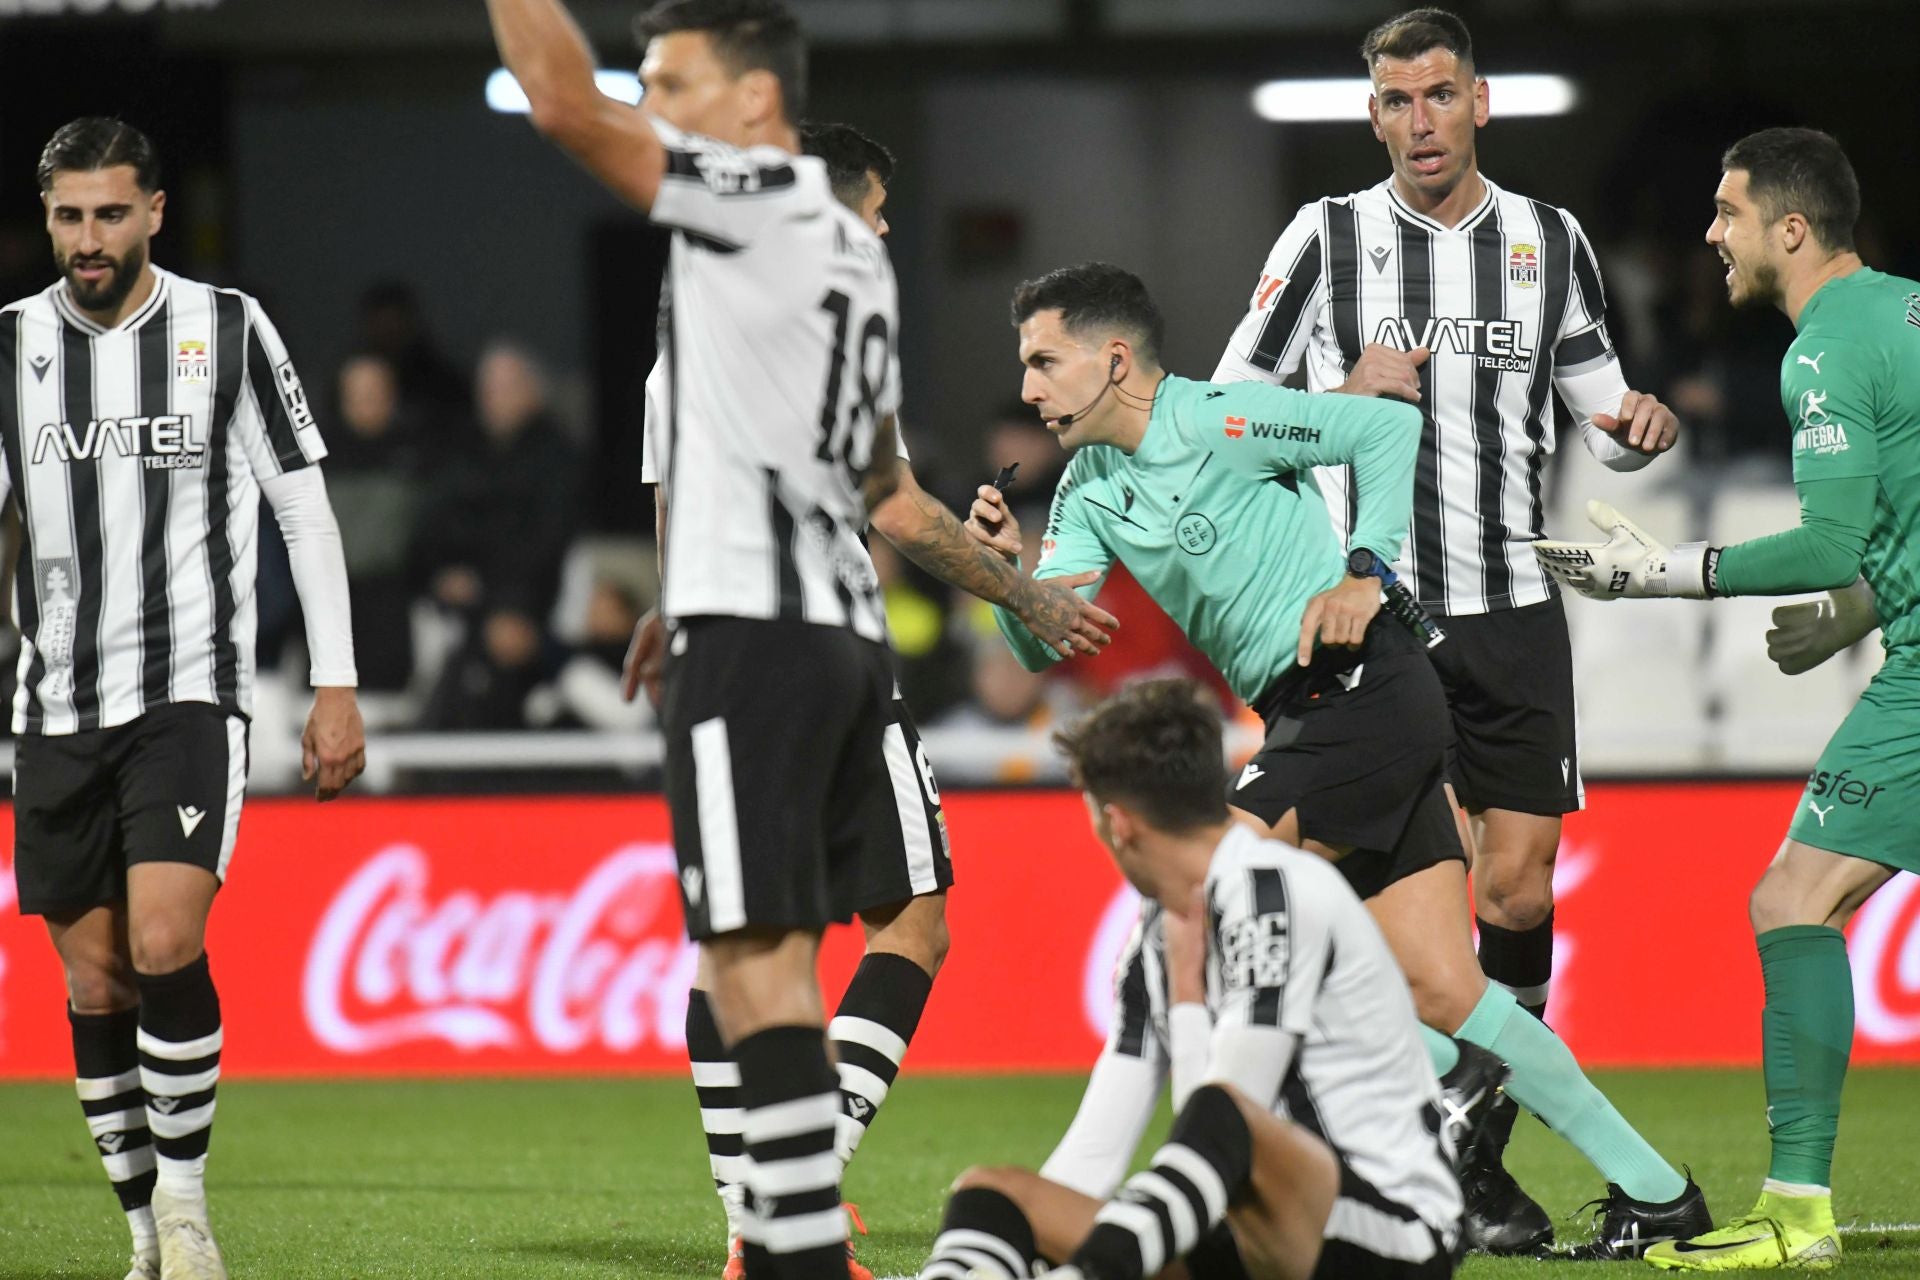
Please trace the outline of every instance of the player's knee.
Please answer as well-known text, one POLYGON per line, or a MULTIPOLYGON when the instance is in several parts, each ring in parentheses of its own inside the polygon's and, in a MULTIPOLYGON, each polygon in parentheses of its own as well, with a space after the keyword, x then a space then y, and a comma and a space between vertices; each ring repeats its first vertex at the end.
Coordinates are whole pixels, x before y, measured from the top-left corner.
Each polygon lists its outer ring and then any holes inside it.
POLYGON ((1756 935, 1795 924, 1817 923, 1791 882, 1775 868, 1770 867, 1755 885, 1749 897, 1749 916, 1751 925, 1756 935))
POLYGON ((130 923, 129 939, 134 968, 140 973, 152 975, 172 973, 186 966, 198 958, 204 948, 204 931, 197 922, 170 914, 157 914, 130 923))
POLYGON ((1490 883, 1484 892, 1483 918, 1506 929, 1517 932, 1530 931, 1545 923, 1551 914, 1553 904, 1550 877, 1543 882, 1517 879, 1506 883, 1490 883))
POLYGON ((65 973, 70 1003, 75 1012, 83 1014, 104 1014, 134 1007, 139 1001, 132 971, 110 946, 101 950, 65 955, 65 973))
POLYGON ((1419 1020, 1427 1026, 1450 1035, 1464 1023, 1478 1003, 1485 984, 1474 990, 1466 983, 1437 981, 1430 977, 1409 975, 1409 984, 1419 1020))
POLYGON ((1017 1198, 1022 1176, 1032 1176, 1030 1172, 1015 1166, 974 1166, 963 1171, 950 1187, 951 1192, 973 1189, 987 1189, 996 1191, 1011 1198, 1017 1198))

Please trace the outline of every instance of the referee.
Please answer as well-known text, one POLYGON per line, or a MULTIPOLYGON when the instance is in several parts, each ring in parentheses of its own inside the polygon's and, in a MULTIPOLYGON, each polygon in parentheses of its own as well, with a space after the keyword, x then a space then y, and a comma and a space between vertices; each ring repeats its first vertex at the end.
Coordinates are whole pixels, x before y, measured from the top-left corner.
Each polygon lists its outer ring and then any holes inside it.
MULTIPOLYGON (((1453 716, 1452 784, 1473 822, 1473 870, 1483 969, 1544 1017, 1552 956, 1552 870, 1564 813, 1583 807, 1568 634, 1560 597, 1530 552, 1543 527, 1543 469, 1554 446, 1554 395, 1565 401, 1593 454, 1614 470, 1636 470, 1675 443, 1675 415, 1651 396, 1628 389, 1606 328, 1604 294, 1592 251, 1571 213, 1501 188, 1478 172, 1474 137, 1489 118, 1488 83, 1476 74, 1470 33, 1456 15, 1430 7, 1402 13, 1371 31, 1361 49, 1372 79, 1371 122, 1392 163, 1390 177, 1366 191, 1307 203, 1281 234, 1214 378, 1286 380, 1303 365, 1310 390, 1394 395, 1421 406, 1423 419, 1412 525, 1399 571, 1429 611, 1444 619, 1448 640, 1433 651, 1453 716)), ((1470 1239, 1496 1252, 1528 1252, 1552 1239, 1551 1223, 1498 1166, 1514 1113, 1509 1103, 1465 1175, 1470 1239)), ((1344 470, 1320 477, 1336 525, 1349 525, 1353 499, 1344 470)))
POLYGON ((0 309, 0 492, 20 509, 15 612, 22 636, 12 727, 16 737, 14 868, 21 912, 43 916, 65 971, 79 1094, 95 1144, 133 1232, 130 1280, 221 1280, 227 1273, 210 1231, 203 1183, 223 1039, 220 1005, 203 944, 209 911, 230 866, 244 794, 254 673, 256 532, 262 494, 284 535, 307 630, 316 696, 302 748, 319 800, 334 798, 365 767, 343 554, 318 465, 326 452, 299 378, 273 326, 253 297, 183 279, 150 263, 150 242, 165 213, 155 148, 137 129, 116 120, 86 117, 61 127, 44 148, 37 173, 60 279, 44 291, 0 309))

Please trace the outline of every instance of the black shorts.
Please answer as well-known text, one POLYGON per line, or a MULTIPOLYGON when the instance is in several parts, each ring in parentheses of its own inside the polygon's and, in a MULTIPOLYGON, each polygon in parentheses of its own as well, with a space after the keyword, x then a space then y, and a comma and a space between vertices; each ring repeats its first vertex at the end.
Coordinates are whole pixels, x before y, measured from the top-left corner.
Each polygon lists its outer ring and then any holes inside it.
POLYGON ((24 914, 65 914, 125 899, 127 866, 140 862, 182 862, 208 869, 223 881, 234 849, 248 768, 247 722, 211 704, 181 703, 158 708, 124 725, 63 735, 24 734, 17 740, 14 775, 15 844, 14 865, 20 910, 24 914))
POLYGON ((662 707, 667 792, 689 936, 698 940, 750 926, 814 930, 858 912, 946 889, 952 882, 951 860, 936 786, 914 729, 897 700, 888 649, 841 628, 802 622, 705 617, 681 620, 669 641, 662 707))
MULTIPOLYGON (((1443 1280, 1454 1273, 1454 1261, 1444 1238, 1413 1211, 1382 1193, 1340 1160, 1340 1189, 1324 1230, 1320 1255, 1311 1280, 1443 1280)), ((1232 1229, 1214 1229, 1185 1258, 1191 1280, 1255 1280, 1232 1229)), ((1248 1255, 1259 1257, 1259 1250, 1248 1249, 1248 1255)))
POLYGON ((1229 786, 1228 802, 1272 826, 1289 810, 1297 810, 1301 838, 1354 849, 1338 865, 1362 899, 1429 866, 1465 856, 1444 788, 1448 723, 1443 691, 1423 650, 1399 622, 1381 614, 1359 650, 1323 650, 1309 667, 1289 670, 1255 705, 1267 729, 1266 741, 1229 786))
POLYGON ((1430 652, 1449 704, 1454 734, 1448 769, 1460 802, 1471 811, 1496 808, 1553 817, 1584 808, 1584 790, 1580 774, 1571 651, 1562 598, 1557 597, 1542 603, 1484 614, 1449 616, 1442 621, 1448 638, 1430 652))

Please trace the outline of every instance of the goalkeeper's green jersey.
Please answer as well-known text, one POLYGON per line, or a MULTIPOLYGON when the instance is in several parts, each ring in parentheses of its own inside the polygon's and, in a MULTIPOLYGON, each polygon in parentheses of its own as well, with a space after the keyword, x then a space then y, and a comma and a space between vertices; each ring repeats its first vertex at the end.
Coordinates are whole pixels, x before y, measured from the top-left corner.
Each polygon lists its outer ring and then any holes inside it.
POLYGON ((1920 641, 1920 283, 1864 267, 1820 286, 1801 310, 1796 337, 1782 360, 1781 396, 1792 431, 1794 477, 1803 505, 1803 529, 1725 548, 1718 565, 1719 589, 1728 594, 1764 594, 1804 588, 1797 580, 1811 560, 1824 560, 1843 544, 1850 553, 1864 539, 1857 570, 1873 588, 1888 650, 1920 641))
MULTIPOLYGON (((1398 558, 1411 519, 1413 471, 1420 441, 1421 413, 1406 403, 1332 393, 1311 394, 1254 382, 1214 384, 1167 376, 1158 390, 1145 435, 1132 455, 1109 445, 1087 445, 1076 453, 1055 492, 1036 578, 1106 571, 1119 560, 1220 671, 1238 696, 1251 702, 1295 663, 1301 619, 1308 599, 1342 581, 1346 564, 1311 468, 1351 463, 1359 503, 1350 546, 1368 548, 1390 565, 1398 558)), ((995 615, 1012 648, 1029 669, 1039 670, 1057 656, 1002 608, 995 615)))

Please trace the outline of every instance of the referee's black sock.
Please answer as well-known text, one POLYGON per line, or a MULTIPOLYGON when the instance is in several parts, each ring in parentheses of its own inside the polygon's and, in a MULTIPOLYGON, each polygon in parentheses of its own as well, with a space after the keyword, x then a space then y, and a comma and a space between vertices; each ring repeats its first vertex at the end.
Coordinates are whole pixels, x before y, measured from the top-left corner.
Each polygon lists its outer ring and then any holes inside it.
POLYGON ((138 1036, 140 1082, 146 1093, 147 1122, 154 1137, 158 1192, 187 1207, 203 1205, 205 1165, 214 1113, 223 1037, 219 1002, 205 953, 178 970, 162 975, 135 974, 141 997, 138 1036))
POLYGON ((840 1084, 842 1112, 837 1123, 836 1150, 843 1165, 850 1160, 891 1089, 931 991, 933 978, 920 965, 901 955, 877 952, 864 956, 846 990, 828 1029, 840 1084))
MULTIPOLYGON (((1553 955, 1553 914, 1551 909, 1541 923, 1530 930, 1511 930, 1478 918, 1479 958, 1485 976, 1510 990, 1521 1007, 1544 1022, 1550 987, 1553 955)), ((1495 1103, 1482 1130, 1480 1153, 1487 1159, 1497 1159, 1508 1144, 1519 1110, 1512 1098, 1504 1094, 1495 1103)))
POLYGON ((834 1153, 835 1121, 840 1112, 840 1097, 820 1026, 790 1025, 766 1028, 736 1042, 731 1053, 739 1067, 749 1195, 743 1230, 747 1271, 756 1280, 844 1280, 848 1273, 847 1228, 838 1188, 840 1165, 834 1153))
POLYGON ((1029 1280, 1037 1255, 1031 1224, 1017 1203, 1000 1191, 985 1187, 970 1187, 951 1194, 931 1255, 919 1273, 919 1280, 967 1280, 969 1276, 1006 1280, 1029 1280))
POLYGON ((1229 1203, 1251 1178, 1252 1136, 1236 1102, 1223 1087, 1207 1084, 1194 1092, 1175 1120, 1166 1143, 1155 1153, 1150 1169, 1134 1176, 1097 1212, 1093 1229, 1069 1262, 1089 1276, 1104 1280, 1142 1280, 1188 1254, 1224 1217, 1229 1203))
POLYGON ((104 1014, 81 1014, 68 1009, 76 1064, 76 1086, 91 1135, 128 1222, 136 1255, 158 1258, 156 1229, 150 1203, 155 1180, 155 1154, 147 1117, 145 1094, 141 1086, 136 1038, 139 1019, 138 1008, 104 1014))
POLYGON ((710 1171, 725 1212, 730 1237, 739 1236, 745 1197, 746 1165, 742 1127, 739 1068, 727 1052, 705 990, 690 989, 685 1024, 687 1051, 709 1155, 710 1171))

